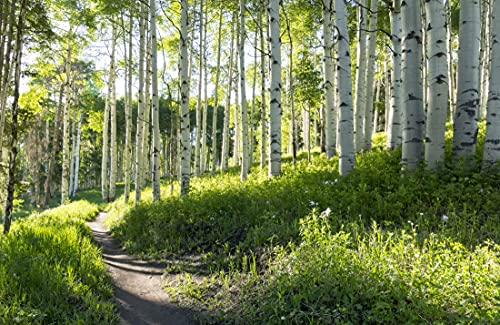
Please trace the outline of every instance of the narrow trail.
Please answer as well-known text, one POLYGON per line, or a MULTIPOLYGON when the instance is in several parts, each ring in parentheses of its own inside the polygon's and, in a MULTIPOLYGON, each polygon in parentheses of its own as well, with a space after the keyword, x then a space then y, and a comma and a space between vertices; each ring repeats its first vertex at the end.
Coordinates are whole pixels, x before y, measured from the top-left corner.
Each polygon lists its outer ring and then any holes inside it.
POLYGON ((103 259, 107 265, 113 282, 116 303, 120 312, 121 323, 133 325, 140 324, 156 324, 187 325, 196 324, 190 311, 178 307, 169 301, 166 293, 161 287, 161 278, 164 268, 162 264, 154 264, 139 260, 132 256, 127 254, 118 241, 113 238, 103 224, 103 220, 108 216, 102 211, 93 222, 87 222, 92 230, 94 238, 102 248, 103 259))

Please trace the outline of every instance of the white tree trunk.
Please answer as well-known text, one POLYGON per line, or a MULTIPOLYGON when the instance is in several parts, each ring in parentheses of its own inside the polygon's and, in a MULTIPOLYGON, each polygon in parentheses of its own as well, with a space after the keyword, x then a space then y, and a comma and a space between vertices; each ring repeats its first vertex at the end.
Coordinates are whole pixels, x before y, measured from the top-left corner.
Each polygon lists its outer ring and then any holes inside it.
POLYGON ((364 132, 363 125, 366 103, 366 74, 365 63, 367 58, 366 39, 367 19, 366 0, 359 0, 358 9, 358 32, 357 34, 358 42, 356 64, 356 84, 354 104, 355 114, 354 124, 355 130, 355 148, 356 152, 362 151, 363 147, 364 132))
POLYGON ((260 22, 260 37, 261 59, 260 65, 261 85, 261 132, 260 155, 260 169, 262 170, 266 164, 267 156, 267 129, 266 125, 267 121, 266 105, 266 57, 264 49, 265 49, 264 24, 263 18, 264 14, 263 14, 266 7, 264 2, 267 0, 262 0, 261 4, 262 8, 259 11, 258 21, 260 22))
POLYGON ((139 65, 138 69, 139 73, 138 108, 136 128, 135 151, 135 174, 134 178, 135 182, 135 193, 134 204, 137 205, 141 198, 141 175, 143 163, 142 145, 144 122, 145 101, 144 90, 144 83, 145 45, 146 29, 145 25, 146 21, 146 9, 144 3, 141 6, 139 26, 140 28, 139 55, 139 65))
POLYGON ((491 49, 491 67, 489 85, 489 89, 487 115, 487 127, 485 139, 483 158, 483 163, 487 166, 500 161, 500 1, 496 0, 493 5, 492 14, 491 32, 492 36, 491 49))
POLYGON ((206 171, 207 167, 208 159, 208 149, 207 145, 208 129, 207 127, 208 123, 208 75, 208 41, 207 37, 208 33, 208 5, 207 5, 204 25, 205 35, 205 39, 203 47, 203 70, 204 68, 203 77, 204 82, 203 85, 204 92, 203 96, 202 129, 200 160, 200 174, 202 174, 206 171))
POLYGON ((402 140, 401 124, 402 120, 402 108, 403 104, 402 99, 402 90, 401 59, 402 55, 401 48, 402 26, 401 17, 401 0, 395 0, 390 14, 391 24, 392 62, 392 76, 390 109, 387 124, 388 122, 388 129, 386 147, 391 150, 401 146, 402 140))
POLYGON ((440 164, 444 162, 445 146, 445 135, 447 114, 448 98, 448 69, 446 38, 446 14, 445 9, 441 0, 430 0, 425 3, 426 14, 428 18, 428 24, 426 29, 428 34, 427 40, 428 74, 428 90, 426 135, 425 152, 425 160, 429 168, 434 169, 440 164))
POLYGON ((150 0, 150 17, 151 31, 152 71, 152 116, 153 132, 152 155, 152 160, 153 164, 152 169, 153 201, 157 201, 161 199, 160 192, 160 155, 161 145, 160 138, 159 115, 158 81, 157 52, 157 42, 156 19, 156 0, 150 0))
POLYGON ((353 118, 352 91, 351 66, 349 39, 346 4, 345 0, 335 0, 337 18, 336 22, 338 33, 338 72, 337 76, 338 80, 338 95, 339 111, 340 115, 339 120, 339 172, 341 176, 346 175, 352 171, 354 167, 355 161, 354 135, 353 118))
POLYGON ((181 148, 182 152, 181 165, 181 196, 188 195, 191 170, 191 150, 190 131, 189 108, 189 85, 188 72, 189 68, 188 47, 188 17, 189 5, 188 0, 181 0, 181 8, 180 53, 180 73, 181 105, 181 148))
POLYGON ((115 59, 116 53, 117 33, 115 25, 113 23, 112 38, 110 66, 109 86, 110 106, 110 125, 111 129, 110 150, 110 170, 109 193, 109 201, 114 200, 116 192, 117 173, 118 165, 118 154, 117 123, 116 100, 116 74, 115 59))
POLYGON ((217 61, 216 70, 215 91, 215 95, 213 112, 212 129, 212 165, 211 172, 214 173, 217 167, 218 152, 217 147, 218 143, 217 136, 217 132, 219 97, 220 70, 221 62, 221 50, 223 45, 222 42, 222 33, 223 15, 224 11, 221 7, 219 15, 218 40, 217 47, 217 61))
POLYGON ((489 78, 491 55, 490 47, 491 33, 490 34, 492 17, 491 14, 491 9, 493 5, 494 0, 488 1, 480 2, 481 6, 481 12, 482 17, 481 22, 481 52, 480 56, 481 60, 480 77, 480 93, 481 97, 480 108, 480 119, 486 118, 488 100, 489 90, 489 78))
POLYGON ((240 82, 241 104, 241 123, 242 155, 241 173, 240 175, 241 181, 245 181, 247 177, 250 168, 249 164, 250 160, 249 158, 248 129, 248 108, 246 94, 245 55, 246 27, 245 17, 246 1, 244 0, 240 0, 240 39, 239 44, 240 82))
POLYGON ((472 161, 475 154, 478 128, 477 124, 479 115, 479 74, 480 28, 480 10, 479 1, 460 0, 460 20, 458 65, 457 88, 457 103, 454 127, 453 146, 453 153, 454 159, 463 158, 472 161))
POLYGON ((231 22, 231 31, 230 52, 228 66, 228 83, 226 95, 226 101, 224 109, 223 133, 222 138, 223 142, 222 143, 221 166, 221 170, 226 171, 228 170, 229 153, 230 139, 229 134, 230 112, 232 90, 233 72, 234 50, 234 22, 235 18, 234 12, 231 22))
POLYGON ((202 120, 202 96, 203 74, 203 43, 205 40, 203 30, 204 30, 203 17, 203 8, 204 0, 200 0, 200 19, 199 24, 200 32, 199 30, 200 38, 199 36, 200 41, 199 66, 198 95, 196 110, 196 117, 195 146, 194 175, 196 176, 200 175, 201 167, 201 142, 202 120))
POLYGON ((371 0, 370 9, 369 31, 368 38, 368 50, 366 64, 366 89, 366 98, 364 120, 364 132, 363 150, 371 150, 371 141, 373 130, 373 125, 374 93, 374 77, 376 69, 375 65, 376 55, 377 26, 378 14, 378 0, 371 0))
POLYGON ((311 159, 311 147, 310 126, 310 107, 306 107, 303 111, 303 135, 304 149, 306 150, 308 157, 308 161, 312 160, 311 159))
POLYGON ((323 0, 323 9, 322 13, 323 17, 323 27, 324 67, 324 80, 325 102, 325 112, 326 110, 325 123, 326 151, 327 158, 333 157, 336 153, 336 143, 335 138, 336 132, 336 120, 334 96, 333 46, 334 48, 333 37, 333 26, 334 0, 323 0))
POLYGON ((403 109, 404 123, 403 127, 402 160, 403 167, 411 169, 415 169, 422 159, 423 147, 424 126, 425 120, 423 105, 422 72, 421 68, 422 60, 422 42, 420 1, 406 1, 401 4, 403 27, 402 70, 403 89, 402 93, 404 100, 403 109))
POLYGON ((71 194, 72 197, 76 197, 75 196, 78 190, 79 184, 79 177, 80 159, 81 137, 81 136, 82 115, 79 111, 78 117, 78 121, 76 137, 76 144, 74 154, 74 171, 73 184, 72 188, 73 190, 71 194))
POLYGON ((70 157, 69 178, 69 183, 68 194, 70 199, 72 197, 74 180, 74 171, 75 159, 74 161, 75 156, 76 134, 76 120, 74 119, 75 115, 72 117, 71 130, 71 146, 70 157))
POLYGON ((270 157, 269 162, 269 177, 277 176, 281 174, 281 117, 282 113, 281 100, 281 48, 280 25, 279 4, 279 0, 269 0, 268 12, 270 31, 270 39, 271 51, 270 55, 271 69, 271 81, 270 104, 270 149, 269 153, 270 157))
MULTIPOLYGON (((130 15, 129 28, 128 51, 128 57, 126 57, 126 72, 127 76, 126 80, 127 84, 126 85, 127 89, 126 96, 125 116, 126 122, 125 155, 125 159, 124 200, 127 204, 129 197, 132 172, 132 106, 132 85, 133 39, 132 33, 133 23, 132 10, 130 15)), ((125 45, 125 47, 125 53, 127 50, 125 45)))

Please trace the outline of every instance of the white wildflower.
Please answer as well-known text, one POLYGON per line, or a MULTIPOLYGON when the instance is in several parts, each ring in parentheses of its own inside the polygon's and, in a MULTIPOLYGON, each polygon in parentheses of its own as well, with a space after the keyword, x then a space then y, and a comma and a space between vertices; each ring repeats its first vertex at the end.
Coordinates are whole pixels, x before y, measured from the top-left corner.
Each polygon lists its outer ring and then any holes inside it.
POLYGON ((442 220, 445 222, 446 222, 450 219, 449 218, 448 216, 443 214, 442 216, 442 220))
POLYGON ((283 321, 287 319, 286 318, 285 316, 281 316, 281 320, 283 321))
POLYGON ((326 217, 330 215, 331 211, 332 210, 328 207, 326 210, 322 211, 321 216, 326 217))

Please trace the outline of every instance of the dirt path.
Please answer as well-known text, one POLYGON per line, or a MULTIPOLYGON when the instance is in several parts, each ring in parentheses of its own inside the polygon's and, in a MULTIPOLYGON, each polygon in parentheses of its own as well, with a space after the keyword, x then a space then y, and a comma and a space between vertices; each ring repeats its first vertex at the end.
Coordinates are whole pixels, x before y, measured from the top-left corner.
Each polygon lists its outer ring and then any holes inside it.
POLYGON ((196 324, 190 312, 182 309, 169 302, 167 295, 161 288, 161 278, 164 269, 163 265, 147 263, 127 254, 121 247, 118 241, 111 237, 102 222, 106 217, 106 213, 100 213, 96 220, 88 223, 92 231, 95 239, 103 250, 103 257, 113 281, 116 302, 120 312, 122 324, 161 324, 184 325, 196 324))

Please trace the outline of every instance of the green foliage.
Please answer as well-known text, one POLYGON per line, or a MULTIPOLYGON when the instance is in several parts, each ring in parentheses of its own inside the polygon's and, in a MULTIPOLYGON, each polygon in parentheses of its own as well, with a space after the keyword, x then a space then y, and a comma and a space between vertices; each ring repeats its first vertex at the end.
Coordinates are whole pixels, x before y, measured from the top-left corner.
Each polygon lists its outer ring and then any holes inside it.
POLYGON ((118 323, 115 307, 112 301, 112 290, 100 252, 92 242, 92 234, 84 222, 93 218, 98 211, 96 206, 84 201, 77 201, 59 208, 48 210, 24 220, 15 222, 9 235, 0 237, 0 324, 107 324, 118 323))
MULTIPOLYGON (((349 176, 342 178, 337 174, 337 159, 327 160, 323 154, 314 153, 312 162, 308 163, 303 153, 295 166, 286 158, 282 176, 269 180, 265 172, 254 168, 247 182, 241 183, 236 169, 228 173, 193 179, 191 195, 181 199, 171 195, 167 187, 163 188, 163 200, 154 204, 144 202, 136 207, 117 201, 110 211, 112 232, 133 252, 149 257, 167 260, 169 272, 179 275, 166 286, 169 293, 183 303, 205 310, 217 320, 252 323, 281 323, 283 318, 290 323, 320 323, 347 322, 391 323, 398 321, 452 323, 489 323, 499 318, 499 267, 500 213, 498 209, 500 179, 498 171, 473 171, 454 167, 432 172, 422 168, 412 173, 401 171, 399 151, 382 151, 386 139, 378 134, 374 139, 374 150, 357 156, 357 169, 349 176), (331 215, 318 213, 330 209, 331 215)), ((150 201, 149 189, 143 199, 150 201)))

